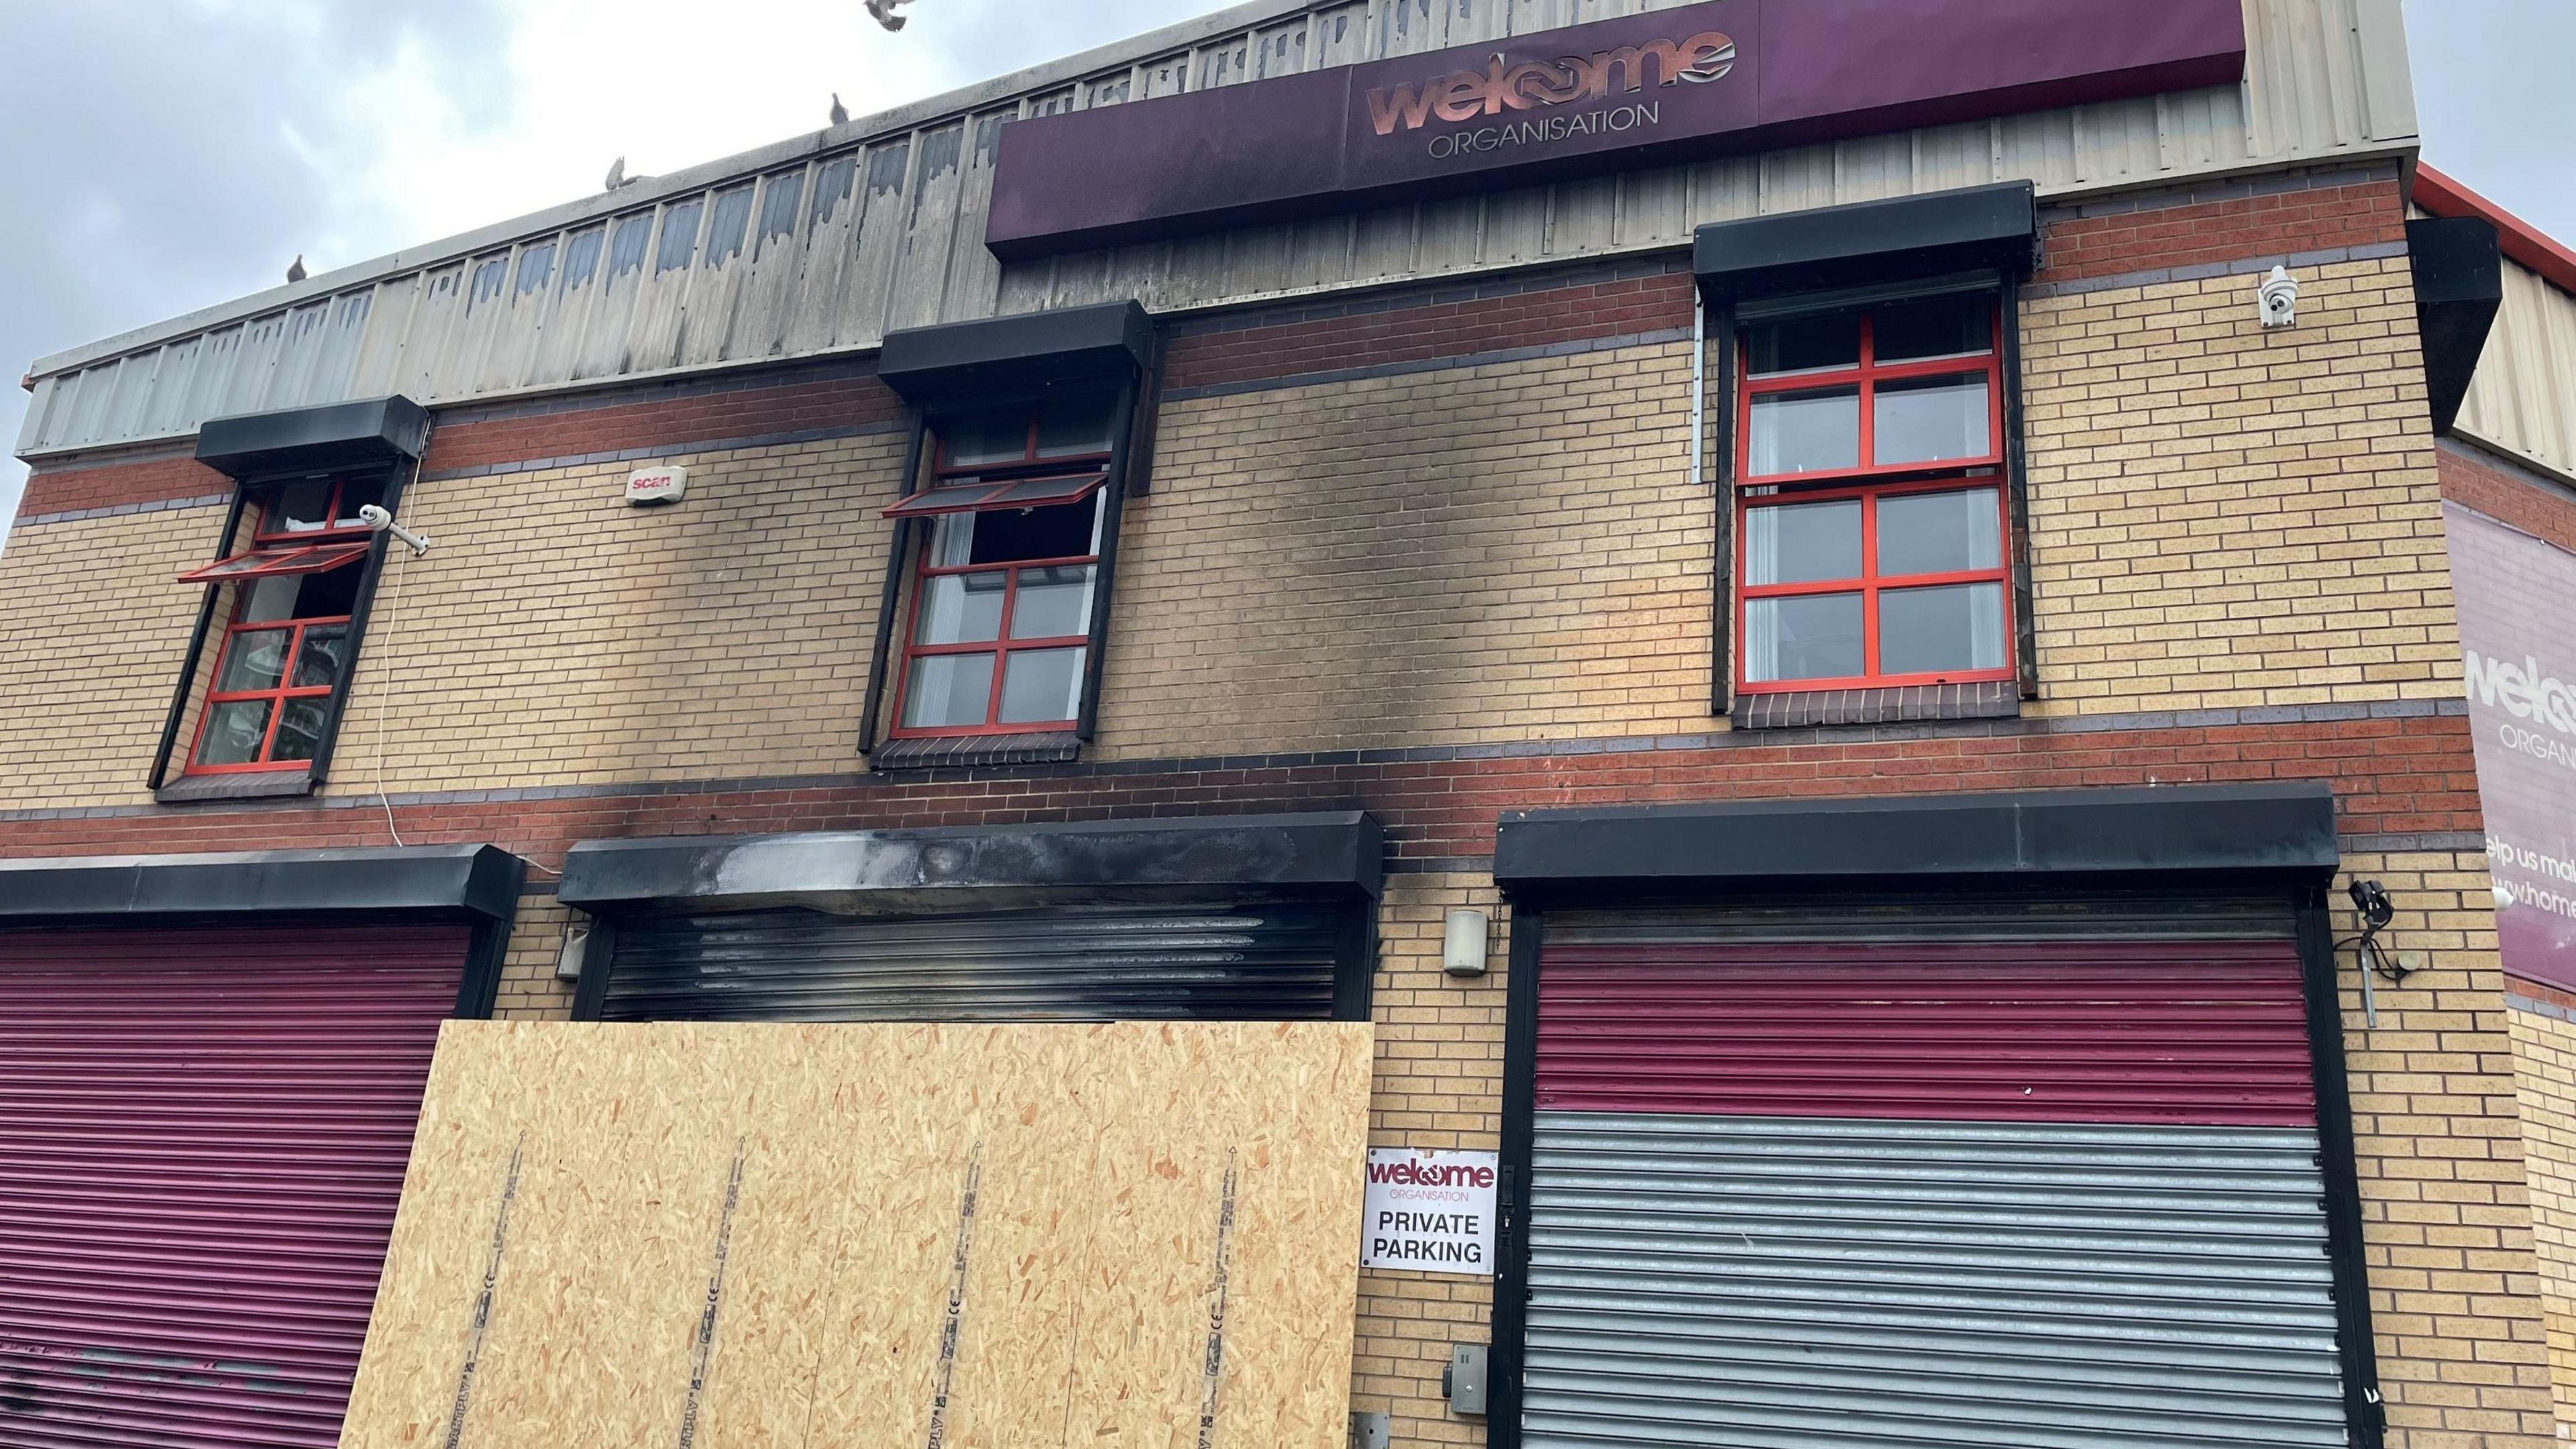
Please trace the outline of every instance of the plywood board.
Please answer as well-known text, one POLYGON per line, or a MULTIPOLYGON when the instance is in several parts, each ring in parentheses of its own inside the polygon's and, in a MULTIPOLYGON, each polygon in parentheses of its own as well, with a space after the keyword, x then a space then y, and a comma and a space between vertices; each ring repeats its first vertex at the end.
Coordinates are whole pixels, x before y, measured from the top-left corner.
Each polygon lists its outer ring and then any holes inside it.
POLYGON ((342 1444, 348 1449, 554 1449, 572 1444, 727 1449, 839 1446, 1339 1449, 1346 1441, 1372 1035, 1367 1024, 1138 1024, 1079 1026, 457 1023, 443 1033, 342 1444))

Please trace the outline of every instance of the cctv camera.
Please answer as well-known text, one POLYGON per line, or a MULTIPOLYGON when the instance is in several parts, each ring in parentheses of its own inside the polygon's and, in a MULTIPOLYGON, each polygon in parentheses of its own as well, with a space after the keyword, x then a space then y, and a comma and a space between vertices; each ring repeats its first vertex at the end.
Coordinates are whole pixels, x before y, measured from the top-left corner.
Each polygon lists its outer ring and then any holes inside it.
POLYGON ((388 533, 412 549, 416 557, 423 556, 429 551, 431 544, 429 539, 395 523, 391 512, 379 505, 370 504, 360 507, 358 517, 373 532, 388 533))
POLYGON ((2269 329, 2296 326, 2296 307, 2299 289, 2296 281, 2284 266, 2276 265, 2258 288, 2258 311, 2262 327, 2269 329))

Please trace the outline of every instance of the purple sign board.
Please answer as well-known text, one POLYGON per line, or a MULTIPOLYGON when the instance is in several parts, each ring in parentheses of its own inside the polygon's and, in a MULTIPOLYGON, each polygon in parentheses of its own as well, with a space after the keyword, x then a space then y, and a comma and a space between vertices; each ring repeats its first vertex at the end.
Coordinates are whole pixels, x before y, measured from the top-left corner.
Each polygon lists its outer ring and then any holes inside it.
POLYGON ((2237 82, 2247 55, 2240 0, 1714 0, 1710 2, 1464 47, 1027 120, 1001 133, 987 245, 1011 259, 1600 171, 2237 82))
POLYGON ((2514 976, 2576 992, 2576 556, 2464 508, 2445 504, 2453 583, 2465 659, 2467 690, 2504 969, 2514 976))

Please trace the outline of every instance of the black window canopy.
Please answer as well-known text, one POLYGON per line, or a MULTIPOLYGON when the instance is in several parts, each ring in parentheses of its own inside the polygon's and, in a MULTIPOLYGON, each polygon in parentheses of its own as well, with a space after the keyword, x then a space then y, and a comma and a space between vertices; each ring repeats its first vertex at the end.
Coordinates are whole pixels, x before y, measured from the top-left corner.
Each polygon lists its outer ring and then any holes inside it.
POLYGON ((1857 286, 1988 269, 2021 278, 2033 269, 2038 229, 2035 190, 2030 182, 2015 182, 1707 224, 1696 231, 1694 268, 1703 289, 1714 300, 1805 290, 1857 286))
POLYGON ((196 459, 238 480, 277 475, 284 472, 389 467, 418 459, 424 452, 429 431, 429 414, 418 402, 398 396, 212 419, 201 427, 196 459))
POLYGON ((1142 306, 1133 300, 894 331, 885 336, 878 369, 881 380, 912 404, 933 407, 1069 383, 1118 383, 1148 365, 1152 352, 1152 321, 1142 306))

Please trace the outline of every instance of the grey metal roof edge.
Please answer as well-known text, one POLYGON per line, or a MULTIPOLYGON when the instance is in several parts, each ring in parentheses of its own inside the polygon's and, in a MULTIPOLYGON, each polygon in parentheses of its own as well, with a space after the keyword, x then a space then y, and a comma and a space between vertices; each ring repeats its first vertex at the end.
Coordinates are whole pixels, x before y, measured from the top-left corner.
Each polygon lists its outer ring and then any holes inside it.
POLYGON ((2291 781, 1867 797, 1749 800, 1505 812, 1499 823, 1494 878, 1507 888, 1615 881, 1632 886, 1797 880, 1844 881, 1894 877, 2041 876, 2052 874, 2155 875, 2258 872, 2323 881, 2339 864, 2332 789, 2321 781, 2291 781))
POLYGON ((622 213, 710 187, 734 176, 754 174, 954 116, 964 116, 1019 95, 1073 83, 1121 64, 1135 64, 1231 31, 1328 6, 1336 0, 1248 0, 1242 4, 1103 45, 782 141, 645 178, 616 191, 599 193, 310 276, 304 282, 274 287, 40 357, 25 372, 40 378, 220 326, 328 298, 359 285, 461 259, 540 233, 622 213))
POLYGON ((1353 810, 1279 815, 1224 815, 1049 823, 994 827, 898 828, 756 836, 668 837, 580 842, 568 853, 557 895, 565 905, 595 910, 668 903, 756 905, 1059 890, 1207 887, 1342 889, 1377 895, 1383 880, 1383 829, 1372 814, 1353 810))
POLYGON ((263 914, 366 910, 460 910, 505 923, 513 917, 527 866, 522 858, 487 843, 437 846, 290 850, 168 855, 0 859, 0 923, 72 918, 263 914))

